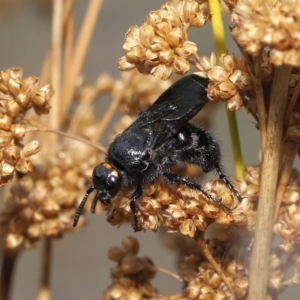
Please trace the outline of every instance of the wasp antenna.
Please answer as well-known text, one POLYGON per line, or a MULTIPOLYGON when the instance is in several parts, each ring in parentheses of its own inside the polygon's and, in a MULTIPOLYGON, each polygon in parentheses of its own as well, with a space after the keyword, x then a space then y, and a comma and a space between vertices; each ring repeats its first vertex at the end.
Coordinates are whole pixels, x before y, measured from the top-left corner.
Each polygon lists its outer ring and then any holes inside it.
POLYGON ((91 207, 91 212, 94 213, 95 211, 96 205, 99 198, 100 194, 97 192, 92 202, 91 207))
POLYGON ((73 227, 76 227, 80 217, 82 211, 87 200, 89 196, 92 192, 94 190, 94 186, 90 186, 86 192, 85 196, 84 197, 78 207, 75 214, 73 223, 73 227))

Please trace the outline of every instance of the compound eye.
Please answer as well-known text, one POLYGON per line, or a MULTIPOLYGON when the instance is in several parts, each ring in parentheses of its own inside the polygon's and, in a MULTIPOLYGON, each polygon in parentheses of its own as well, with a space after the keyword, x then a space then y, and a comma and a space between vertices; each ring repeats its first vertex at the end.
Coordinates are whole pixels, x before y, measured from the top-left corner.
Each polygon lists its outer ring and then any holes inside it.
POLYGON ((111 197, 112 197, 117 194, 121 187, 121 180, 117 171, 113 170, 108 176, 107 180, 107 184, 109 188, 109 193, 111 197))

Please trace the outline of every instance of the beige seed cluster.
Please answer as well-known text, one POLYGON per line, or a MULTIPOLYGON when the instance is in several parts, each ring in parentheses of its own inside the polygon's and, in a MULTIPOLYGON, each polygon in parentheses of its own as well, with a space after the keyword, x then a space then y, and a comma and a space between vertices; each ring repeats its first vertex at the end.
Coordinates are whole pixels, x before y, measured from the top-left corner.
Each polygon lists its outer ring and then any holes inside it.
MULTIPOLYGON (((149 229, 154 230, 161 226, 165 226, 169 232, 180 232, 184 235, 194 237, 197 231, 203 231, 213 222, 225 228, 234 225, 251 229, 254 223, 254 216, 251 203, 246 196, 240 203, 232 194, 221 180, 216 180, 206 183, 204 187, 209 194, 217 199, 221 199, 221 203, 233 211, 227 214, 222 207, 206 198, 202 193, 191 189, 185 186, 171 187, 162 181, 162 179, 159 179, 152 184, 145 185, 144 190, 145 194, 138 200, 138 221, 140 228, 145 230, 149 229)), ((108 221, 113 225, 120 225, 125 221, 132 220, 132 213, 129 205, 131 196, 130 190, 118 194, 109 208, 108 221)))
POLYGON ((253 89, 253 83, 245 60, 226 53, 221 55, 220 61, 220 65, 216 65, 216 58, 213 53, 210 58, 206 57, 199 57, 196 65, 199 71, 198 74, 201 76, 208 77, 210 80, 208 87, 208 97, 213 101, 227 101, 227 107, 231 110, 239 110, 243 105, 241 93, 253 89))
MULTIPOLYGON (((236 299, 243 299, 247 294, 249 286, 248 279, 248 271, 251 254, 251 244, 252 234, 232 228, 227 231, 222 233, 216 238, 210 239, 207 244, 210 252, 228 280, 234 293, 236 299)), ((190 249, 186 250, 181 257, 179 265, 179 273, 185 281, 187 285, 186 292, 187 298, 191 300, 202 299, 232 299, 232 295, 228 288, 224 283, 221 277, 210 263, 206 259, 200 249, 196 245, 190 249)), ((285 282, 286 266, 278 249, 272 248, 269 260, 269 272, 268 285, 269 299, 274 299, 274 296, 284 291, 285 287, 287 286, 285 282)))
MULTIPOLYGON (((72 230, 73 219, 78 203, 78 197, 83 194, 90 181, 90 175, 97 160, 96 156, 92 155, 88 161, 78 157, 77 151, 70 155, 70 150, 68 153, 61 151, 57 155, 43 161, 42 165, 37 165, 35 171, 32 176, 26 176, 15 183, 11 191, 11 195, 5 203, 5 207, 0 214, 0 229, 5 238, 6 247, 11 248, 23 247, 30 248, 43 236, 52 237, 59 237, 64 233, 72 230)), ((79 221, 79 225, 84 224, 84 217, 82 216, 79 221)))
POLYGON ((188 40, 187 30, 191 27, 203 27, 210 17, 208 9, 208 5, 206 1, 198 2, 194 0, 181 0, 176 4, 172 2, 168 2, 162 5, 160 10, 150 12, 145 23, 140 27, 136 26, 130 27, 126 34, 126 40, 123 49, 126 55, 119 59, 119 66, 120 70, 126 71, 137 68, 140 73, 147 74, 151 74, 160 79, 167 80, 173 72, 180 75, 184 74, 189 70, 190 66, 189 60, 193 57, 197 50, 196 44, 188 40))
POLYGON ((255 0, 239 0, 233 9, 234 16, 233 21, 235 25, 232 34, 237 44, 244 48, 247 52, 255 56, 265 47, 271 47, 270 60, 275 65, 279 65, 286 64, 296 66, 300 66, 300 45, 299 41, 300 23, 300 8, 298 0, 279 1, 269 0, 258 2, 255 0))
POLYGON ((38 141, 31 141, 24 146, 21 142, 25 135, 26 128, 23 119, 28 110, 32 108, 36 114, 48 114, 50 107, 48 102, 54 93, 54 91, 51 85, 47 85, 40 87, 38 78, 32 76, 22 80, 22 69, 18 68, 12 68, 5 71, 0 71, 0 186, 11 180, 15 174, 22 176, 32 171, 32 165, 29 159, 32 155, 36 154, 41 148, 38 141))
POLYGON ((155 274, 154 266, 150 259, 146 257, 138 257, 139 246, 138 241, 134 238, 130 236, 122 240, 122 248, 118 247, 114 247, 110 249, 108 255, 109 259, 117 263, 117 265, 111 269, 112 285, 105 291, 104 296, 100 299, 107 300, 116 300, 120 299, 129 300, 151 299, 156 299, 157 291, 152 287, 151 280, 155 274))
POLYGON ((278 220, 274 225, 273 230, 278 235, 283 239, 280 247, 285 253, 291 254, 300 244, 300 235, 299 230, 300 222, 299 224, 300 216, 300 211, 299 207, 300 201, 300 184, 299 173, 295 171, 292 176, 283 196, 283 204, 280 209, 278 220))

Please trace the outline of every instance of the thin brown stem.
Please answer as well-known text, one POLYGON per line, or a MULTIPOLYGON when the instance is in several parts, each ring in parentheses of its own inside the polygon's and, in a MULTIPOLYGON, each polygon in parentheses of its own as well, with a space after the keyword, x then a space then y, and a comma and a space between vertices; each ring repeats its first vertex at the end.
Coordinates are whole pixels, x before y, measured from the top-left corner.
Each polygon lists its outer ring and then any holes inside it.
POLYGON ((300 80, 298 80, 298 82, 295 88, 291 99, 288 105, 285 116, 285 120, 284 125, 287 126, 289 121, 290 116, 294 108, 296 102, 298 98, 300 91, 300 80))
POLYGON ((44 241, 42 257, 42 261, 41 278, 40 285, 37 297, 37 300, 48 300, 51 298, 50 293, 50 275, 51 271, 52 253, 52 239, 48 237, 45 237, 44 241))
POLYGON ((221 278, 225 284, 232 296, 232 299, 236 299, 234 291, 231 284, 219 265, 214 258, 208 248, 206 243, 205 238, 204 232, 199 232, 197 235, 197 241, 204 255, 209 262, 210 263, 221 278))
POLYGON ((102 136, 107 126, 115 112, 121 99, 122 99, 122 95, 119 95, 115 97, 114 98, 110 104, 98 125, 95 133, 93 136, 92 140, 93 142, 97 142, 102 136))
POLYGON ((65 24, 64 29, 65 27, 64 34, 64 58, 63 71, 64 77, 68 75, 71 70, 72 66, 72 56, 73 52, 74 34, 74 19, 73 10, 74 0, 70 0, 66 2, 65 7, 65 24))
POLYGON ((75 82, 81 71, 83 64, 92 35, 102 4, 103 0, 90 0, 84 19, 83 23, 81 27, 74 51, 72 57, 72 69, 64 75, 63 86, 62 98, 63 100, 61 110, 61 115, 65 116, 71 102, 74 94, 75 82))
MULTIPOLYGON (((53 5, 53 20, 51 53, 51 82, 55 90, 55 93, 51 100, 52 109, 49 121, 50 127, 55 129, 59 129, 60 125, 60 95, 61 73, 62 49, 63 26, 64 20, 64 0, 54 0, 53 5)), ((56 138, 52 137, 50 142, 53 146, 57 142, 56 138)))
POLYGON ((153 271, 159 272, 167 275, 178 281, 182 283, 183 282, 182 278, 178 275, 167 270, 159 267, 153 267, 153 271))
POLYGON ((266 131, 267 126, 266 111, 265 102, 262 84, 261 71, 261 64, 262 56, 261 52, 257 57, 252 57, 241 49, 240 50, 246 60, 247 64, 249 68, 254 87, 254 90, 256 95, 256 99, 258 112, 259 126, 261 141, 261 148, 263 152, 266 142, 266 131))
POLYGON ((287 99, 288 86, 291 68, 287 66, 279 66, 275 68, 271 93, 267 127, 266 144, 263 153, 261 173, 260 191, 260 195, 258 203, 253 250, 250 262, 249 279, 249 288, 248 299, 267 299, 267 288, 268 270, 273 221, 274 207, 274 200, 276 196, 276 189, 278 177, 278 173, 280 162, 280 149, 282 138, 283 125, 287 99))
POLYGON ((98 125, 97 129, 92 141, 95 142, 101 139, 102 136, 107 126, 113 115, 118 107, 118 105, 122 99, 124 90, 125 90, 128 84, 130 84, 131 80, 135 73, 131 72, 132 73, 129 73, 127 77, 123 87, 121 91, 120 89, 113 99, 103 116, 102 120, 101 121, 98 125))
POLYGON ((9 299, 12 282, 13 273, 15 264, 19 253, 19 249, 10 249, 4 246, 2 261, 0 283, 0 300, 7 300, 9 299))
POLYGON ((80 102, 80 103, 76 109, 71 120, 67 131, 70 133, 76 132, 75 131, 81 119, 84 115, 86 112, 86 108, 90 105, 91 105, 93 101, 94 101, 98 94, 98 89, 94 88, 90 88, 83 96, 80 102))
POLYGON ((46 132, 55 133, 55 134, 70 138, 71 139, 79 141, 92 147, 100 151, 101 152, 105 152, 106 150, 103 146, 99 145, 80 137, 70 134, 66 133, 62 131, 50 128, 45 126, 40 126, 42 127, 29 128, 31 129, 26 129, 26 132, 46 132))
POLYGON ((274 213, 274 221, 276 221, 278 216, 279 211, 282 201, 283 196, 289 181, 291 174, 295 158, 298 151, 299 146, 296 142, 292 141, 288 141, 287 143, 286 141, 285 154, 285 160, 283 166, 278 183, 274 213))

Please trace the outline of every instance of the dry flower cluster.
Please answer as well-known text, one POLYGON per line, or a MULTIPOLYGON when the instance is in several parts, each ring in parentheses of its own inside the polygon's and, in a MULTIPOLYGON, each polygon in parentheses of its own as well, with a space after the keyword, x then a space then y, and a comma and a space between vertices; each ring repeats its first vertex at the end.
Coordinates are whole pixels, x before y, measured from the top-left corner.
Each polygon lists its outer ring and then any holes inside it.
POLYGON ((25 146, 21 143, 26 133, 26 124, 24 121, 25 114, 32 108, 37 115, 49 113, 50 106, 48 102, 53 95, 54 91, 50 84, 40 87, 38 78, 32 76, 22 80, 23 71, 19 68, 13 68, 0 72, 0 105, 1 109, 0 122, 0 143, 1 151, 0 174, 0 186, 11 180, 15 174, 21 176, 32 172, 32 165, 29 158, 41 150, 38 141, 27 142, 25 146))
POLYGON ((107 300, 121 299, 128 300, 148 299, 151 298, 156 299, 158 292, 152 287, 151 280, 154 276, 156 272, 153 264, 150 259, 143 257, 138 257, 139 245, 138 241, 132 237, 128 237, 122 240, 122 248, 118 247, 114 247, 110 249, 108 255, 109 259, 117 263, 115 267, 111 269, 111 273, 113 284, 106 290, 102 299, 107 300))
POLYGON ((232 10, 233 16, 232 20, 235 26, 232 32, 237 44, 256 57, 264 47, 271 47, 270 60, 272 64, 277 65, 288 64, 299 68, 300 62, 300 56, 299 52, 300 46, 299 40, 300 34, 300 12, 299 1, 295 0, 281 1, 268 0, 258 5, 257 1, 253 0, 239 0, 232 10))
POLYGON ((205 1, 198 2, 193 0, 180 1, 176 4, 169 2, 162 5, 160 10, 150 12, 145 23, 140 27, 134 26, 130 28, 126 34, 126 40, 123 46, 126 55, 119 59, 119 69, 126 71, 136 68, 143 74, 151 74, 160 79, 166 80, 171 76, 172 72, 181 75, 185 74, 190 68, 189 60, 194 56, 197 51, 196 44, 188 40, 188 34, 187 32, 190 27, 203 27, 210 19, 208 7, 208 3, 205 1))
MULTIPOLYGON (((169 232, 180 232, 193 238, 197 231, 203 231, 214 222, 226 228, 232 225, 253 229, 254 221, 254 215, 252 209, 252 204, 246 196, 241 203, 232 194, 221 180, 215 180, 207 183, 204 187, 209 194, 221 200, 224 205, 231 209, 232 213, 228 214, 215 203, 209 202, 201 192, 195 191, 183 186, 174 188, 167 185, 159 179, 152 184, 145 185, 145 193, 139 201, 138 210, 138 221, 142 229, 147 229, 156 230, 163 225, 166 227, 169 232)), ((108 216, 108 221, 114 225, 121 225, 125 220, 129 220, 133 217, 130 208, 130 192, 121 192, 116 197, 111 206, 108 216)))
MULTIPOLYGON (((13 187, 11 191, 11 195, 5 203, 5 206, 0 214, 0 229, 5 238, 6 248, 15 248, 24 247, 28 249, 32 248, 43 236, 50 237, 59 237, 66 232, 73 231, 73 218, 77 207, 78 199, 89 183, 90 174, 99 157, 95 155, 90 156, 88 160, 76 151, 69 150, 68 152, 61 151, 54 156, 44 160, 42 164, 35 165, 35 173, 30 177, 25 177, 19 180, 13 187)), ((84 224, 84 218, 82 218, 80 224, 84 224)))
MULTIPOLYGON (((203 184, 206 191, 215 198, 221 199, 222 204, 231 210, 227 214, 221 207, 207 200, 203 194, 183 186, 169 185, 159 179, 144 186, 144 194, 138 202, 137 216, 140 229, 155 231, 163 227, 176 238, 177 234, 194 240, 192 247, 183 243, 175 248, 179 254, 179 275, 172 274, 183 284, 182 292, 171 295, 162 295, 152 286, 151 281, 160 268, 155 267, 149 258, 138 258, 139 244, 135 238, 130 237, 122 240, 122 248, 114 247, 109 252, 109 258, 117 264, 111 271, 112 285, 105 290, 102 300, 135 299, 187 300, 202 299, 243 299, 251 294, 251 273, 251 262, 254 258, 253 236, 259 220, 261 199, 266 187, 261 184, 265 170, 264 165, 270 145, 266 144, 269 124, 274 125, 282 117, 282 139, 279 133, 279 147, 272 146, 278 154, 279 175, 275 177, 277 193, 270 202, 275 208, 272 226, 274 243, 269 247, 270 256, 260 258, 268 265, 263 271, 267 280, 265 287, 268 299, 276 299, 290 284, 300 284, 300 237, 299 233, 300 205, 300 179, 298 171, 292 167, 299 148, 300 126, 299 94, 300 90, 299 71, 300 2, 295 0, 280 2, 269 0, 262 3, 255 0, 223 1, 231 14, 232 34, 241 52, 237 55, 223 53, 218 61, 214 53, 209 57, 197 55, 197 45, 188 39, 189 27, 201 28, 212 19, 206 0, 175 0, 163 4, 159 10, 150 12, 144 24, 129 28, 123 48, 126 54, 119 60, 119 68, 124 71, 136 69, 116 80, 105 74, 100 75, 95 84, 86 83, 72 88, 73 102, 68 103, 66 111, 59 123, 64 125, 65 134, 56 129, 56 133, 77 139, 84 137, 87 143, 68 142, 64 139, 58 140, 50 157, 40 151, 44 140, 23 143, 27 123, 44 132, 45 127, 24 116, 32 108, 37 115, 49 112, 50 107, 48 102, 53 94, 51 85, 39 86, 39 80, 33 76, 22 80, 22 69, 11 69, 0 72, 0 145, 1 149, 0 184, 5 184, 16 175, 32 174, 14 181, 0 215, 1 233, 5 239, 5 249, 11 251, 31 248, 43 237, 53 239, 73 230, 71 226, 77 205, 89 183, 92 168, 101 162, 98 152, 86 147, 100 139, 115 110, 119 108, 122 117, 115 127, 115 134, 120 133, 132 123, 137 112, 148 108, 170 83, 167 79, 174 73, 183 75, 193 66, 196 73, 210 79, 207 89, 208 96, 212 102, 225 101, 229 110, 235 111, 244 107, 254 118, 261 135, 261 147, 262 163, 255 166, 245 166, 243 175, 232 181, 244 199, 240 202, 221 180, 213 180, 203 184), (112 95, 113 99, 103 118, 99 122, 92 107, 95 98, 105 93, 112 95), (281 109, 283 115, 274 121, 271 114, 276 99, 281 97, 288 104, 281 109), (220 232, 220 236, 213 232, 213 236, 206 244, 205 233, 214 223, 220 232), (39 152, 39 162, 30 163, 29 158, 39 152), (276 95, 276 86, 284 87, 276 95), (154 76, 144 77, 137 72, 154 76), (283 71, 283 79, 277 76, 283 71), (288 272, 293 267, 292 277, 288 272), (77 137, 69 135, 76 132, 77 137)), ((120 192, 109 206, 98 205, 106 211, 109 224, 118 226, 133 219, 129 203, 132 191, 128 189, 120 192)), ((72 22, 70 15, 65 14, 66 22, 72 22)), ((187 167, 185 175, 195 175, 187 167)), ((67 85, 61 87, 63 91, 72 89, 67 85)), ((82 217, 79 225, 83 225, 86 220, 82 217)), ((207 113, 201 122, 207 122, 207 113)), ((2 270, 1 277, 7 274, 2 270)))

